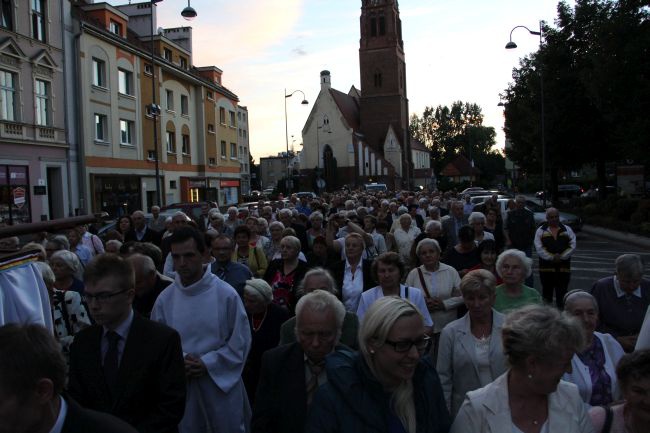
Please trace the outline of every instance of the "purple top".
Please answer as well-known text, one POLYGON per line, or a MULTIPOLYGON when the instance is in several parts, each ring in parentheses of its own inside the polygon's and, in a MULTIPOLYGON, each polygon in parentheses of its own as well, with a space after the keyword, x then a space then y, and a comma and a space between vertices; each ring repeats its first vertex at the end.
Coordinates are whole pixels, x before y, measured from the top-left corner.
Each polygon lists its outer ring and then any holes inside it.
POLYGON ((590 347, 578 355, 581 361, 589 368, 589 372, 592 385, 592 389, 591 398, 589 404, 593 406, 606 405, 613 401, 611 386, 612 384, 611 379, 605 369, 605 354, 600 338, 594 337, 590 347))

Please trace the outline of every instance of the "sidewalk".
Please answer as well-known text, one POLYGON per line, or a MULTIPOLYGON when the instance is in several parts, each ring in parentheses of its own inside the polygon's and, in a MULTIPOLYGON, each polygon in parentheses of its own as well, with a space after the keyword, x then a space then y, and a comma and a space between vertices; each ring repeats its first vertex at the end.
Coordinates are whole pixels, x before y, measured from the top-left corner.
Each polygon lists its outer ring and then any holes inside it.
POLYGON ((644 236, 622 232, 586 224, 581 229, 586 233, 596 235, 616 241, 630 244, 642 248, 646 248, 650 250, 650 238, 644 236))

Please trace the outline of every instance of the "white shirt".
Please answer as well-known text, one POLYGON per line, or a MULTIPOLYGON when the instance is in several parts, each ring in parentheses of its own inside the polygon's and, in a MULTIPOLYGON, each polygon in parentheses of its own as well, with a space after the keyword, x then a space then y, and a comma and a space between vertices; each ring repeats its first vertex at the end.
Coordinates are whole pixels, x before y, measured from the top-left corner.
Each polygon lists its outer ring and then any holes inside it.
MULTIPOLYGON (((423 294, 420 289, 413 287, 408 287, 408 298, 406 295, 406 286, 400 285, 400 298, 406 298, 414 304, 422 315, 424 321, 424 325, 428 327, 433 327, 433 322, 425 303, 423 294)), ((357 311, 357 314, 360 324, 367 309, 377 300, 385 296, 380 285, 375 287, 362 293, 357 311)))
POLYGON ((61 433, 65 420, 67 415, 68 407, 67 403, 63 397, 59 396, 60 404, 59 413, 56 421, 49 433, 61 433))
POLYGON ((358 307, 360 298, 363 291, 363 278, 362 261, 360 260, 356 268, 354 273, 352 273, 352 269, 347 259, 346 260, 344 275, 341 291, 342 291, 342 297, 346 310, 352 312, 356 312, 358 307))

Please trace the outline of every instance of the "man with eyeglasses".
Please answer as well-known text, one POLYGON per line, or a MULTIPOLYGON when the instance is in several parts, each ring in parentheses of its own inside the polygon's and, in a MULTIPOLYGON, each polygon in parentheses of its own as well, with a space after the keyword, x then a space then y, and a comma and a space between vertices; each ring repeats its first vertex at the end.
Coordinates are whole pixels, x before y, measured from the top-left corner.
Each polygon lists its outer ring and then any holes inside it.
POLYGON ((133 312, 132 305, 135 294, 135 274, 131 264, 118 256, 102 255, 93 259, 86 268, 84 275, 86 287, 84 299, 96 324, 76 334, 70 353, 69 391, 71 396, 87 408, 112 414, 132 425, 140 432, 178 432, 177 426, 183 415, 186 394, 185 371, 179 334, 171 328, 144 318, 133 312))
POLYGON ((339 341, 346 312, 342 303, 331 293, 321 290, 316 290, 300 298, 296 307, 296 325, 295 330, 297 342, 280 346, 263 354, 259 383, 256 396, 251 429, 253 433, 271 432, 300 433, 304 431, 307 411, 316 389, 327 381, 327 375, 324 368, 326 356, 334 351, 339 341), (292 408, 288 411, 287 404, 292 408))

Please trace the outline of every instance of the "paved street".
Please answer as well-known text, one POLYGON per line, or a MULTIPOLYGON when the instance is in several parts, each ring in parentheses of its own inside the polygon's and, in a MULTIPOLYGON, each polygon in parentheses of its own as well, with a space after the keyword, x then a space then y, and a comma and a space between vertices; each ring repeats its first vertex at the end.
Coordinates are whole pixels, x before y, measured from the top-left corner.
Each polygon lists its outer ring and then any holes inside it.
MULTIPOLYGON (((572 270, 571 281, 569 289, 590 289, 594 282, 599 279, 613 274, 614 270, 614 262, 617 256, 626 253, 637 253, 641 255, 646 265, 646 270, 645 274, 646 278, 650 277, 650 251, 642 248, 620 242, 614 241, 583 232, 577 233, 577 247, 572 259, 572 270)), ((541 291, 541 286, 538 275, 537 266, 537 258, 535 254, 534 258, 535 276, 535 288, 541 291)))

